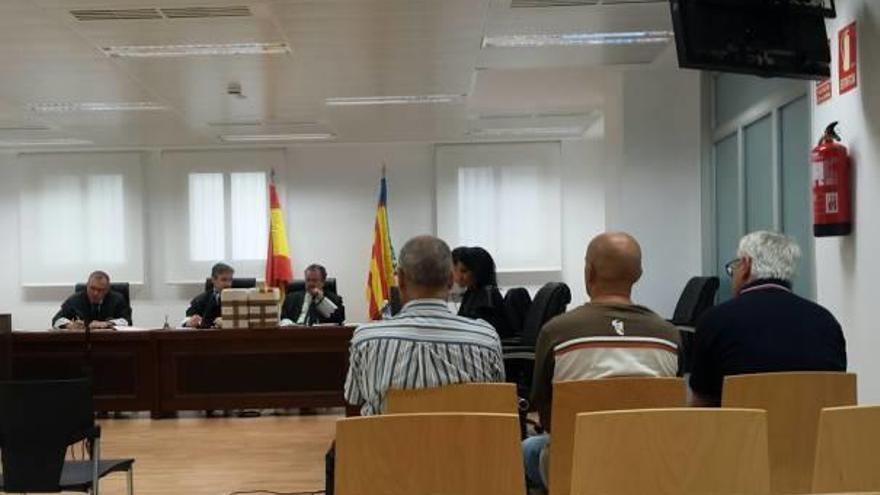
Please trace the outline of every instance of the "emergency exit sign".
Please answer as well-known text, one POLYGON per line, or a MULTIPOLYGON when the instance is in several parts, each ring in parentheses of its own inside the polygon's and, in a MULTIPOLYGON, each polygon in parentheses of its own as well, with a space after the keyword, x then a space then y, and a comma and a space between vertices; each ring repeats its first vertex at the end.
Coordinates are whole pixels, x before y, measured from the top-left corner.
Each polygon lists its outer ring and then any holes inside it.
POLYGON ((856 23, 854 22, 839 30, 838 37, 838 56, 839 94, 844 94, 856 88, 858 83, 857 68, 857 50, 856 23))

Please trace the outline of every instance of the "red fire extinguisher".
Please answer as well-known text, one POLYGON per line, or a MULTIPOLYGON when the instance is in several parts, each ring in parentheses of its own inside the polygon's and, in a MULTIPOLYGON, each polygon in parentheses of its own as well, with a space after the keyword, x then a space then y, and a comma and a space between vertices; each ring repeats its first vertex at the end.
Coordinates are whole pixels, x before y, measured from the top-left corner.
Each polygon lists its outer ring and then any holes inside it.
POLYGON ((816 237, 849 235, 852 229, 851 180, 851 164, 846 147, 838 142, 841 138, 836 132, 835 128, 839 122, 832 122, 826 129, 818 144, 812 151, 811 157, 812 171, 812 193, 814 218, 813 232, 816 237))

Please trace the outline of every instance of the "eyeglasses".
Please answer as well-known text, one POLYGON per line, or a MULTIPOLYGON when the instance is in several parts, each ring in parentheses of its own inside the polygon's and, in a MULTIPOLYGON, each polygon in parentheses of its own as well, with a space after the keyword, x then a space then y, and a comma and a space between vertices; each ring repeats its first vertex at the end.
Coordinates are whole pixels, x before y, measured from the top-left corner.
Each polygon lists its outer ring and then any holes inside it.
POLYGON ((732 277, 736 268, 742 261, 739 257, 726 263, 724 266, 725 271, 729 277, 732 277))

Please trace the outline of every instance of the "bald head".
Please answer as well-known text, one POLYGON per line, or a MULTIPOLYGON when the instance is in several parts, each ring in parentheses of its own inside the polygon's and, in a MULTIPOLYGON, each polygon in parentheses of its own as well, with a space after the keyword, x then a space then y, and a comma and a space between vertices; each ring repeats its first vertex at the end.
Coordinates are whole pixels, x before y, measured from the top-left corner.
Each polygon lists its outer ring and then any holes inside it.
POLYGON ((621 232, 608 232, 595 237, 590 243, 587 250, 585 264, 585 275, 588 292, 593 299, 608 295, 629 298, 633 285, 638 281, 642 274, 641 257, 641 249, 637 241, 631 235, 621 232))

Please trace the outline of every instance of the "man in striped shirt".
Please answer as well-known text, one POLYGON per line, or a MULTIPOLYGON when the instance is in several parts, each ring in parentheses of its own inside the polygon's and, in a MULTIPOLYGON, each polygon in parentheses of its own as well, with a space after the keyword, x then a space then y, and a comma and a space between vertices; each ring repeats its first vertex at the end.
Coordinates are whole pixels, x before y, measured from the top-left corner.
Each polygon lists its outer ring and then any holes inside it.
POLYGON ((360 326, 354 333, 351 343, 349 369, 345 387, 345 398, 352 405, 361 405, 361 415, 381 414, 384 410, 386 393, 389 389, 416 389, 471 382, 499 382, 504 380, 504 368, 500 340, 494 328, 485 321, 459 317, 449 310, 446 301, 453 279, 451 251, 445 242, 432 236, 419 236, 408 241, 400 252, 397 271, 398 281, 404 306, 394 318, 360 326))

